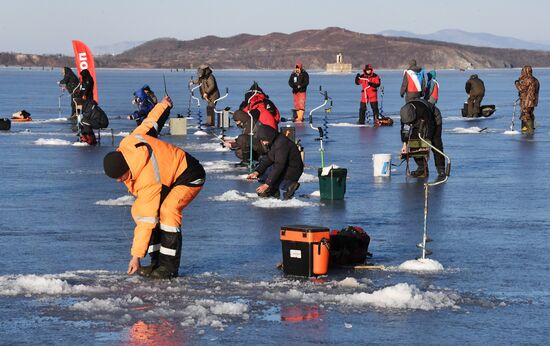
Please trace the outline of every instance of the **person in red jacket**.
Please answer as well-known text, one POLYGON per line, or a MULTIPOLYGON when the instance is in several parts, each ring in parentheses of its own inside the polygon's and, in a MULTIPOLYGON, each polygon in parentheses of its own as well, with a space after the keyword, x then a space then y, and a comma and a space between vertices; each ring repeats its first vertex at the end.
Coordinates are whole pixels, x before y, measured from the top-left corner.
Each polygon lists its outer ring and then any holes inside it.
POLYGON ((361 99, 359 113, 359 117, 358 124, 365 124, 365 117, 367 109, 367 103, 370 103, 373 113, 374 117, 374 125, 378 127, 379 113, 377 95, 378 94, 377 90, 381 83, 380 78, 374 71, 372 66, 368 64, 364 66, 363 74, 357 74, 355 80, 355 85, 361 85, 361 99))
POLYGON ((255 81, 247 92, 246 92, 244 101, 240 105, 239 109, 247 113, 249 113, 261 123, 269 126, 278 131, 278 125, 281 119, 279 111, 275 105, 263 91, 255 81))

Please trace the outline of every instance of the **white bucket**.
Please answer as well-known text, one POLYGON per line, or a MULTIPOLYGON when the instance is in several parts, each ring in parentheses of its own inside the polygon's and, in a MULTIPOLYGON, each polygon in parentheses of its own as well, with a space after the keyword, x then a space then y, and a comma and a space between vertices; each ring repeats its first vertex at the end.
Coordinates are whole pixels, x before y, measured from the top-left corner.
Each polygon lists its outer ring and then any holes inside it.
POLYGON ((373 175, 376 177, 387 177, 391 176, 391 154, 375 154, 372 156, 373 164, 373 175))

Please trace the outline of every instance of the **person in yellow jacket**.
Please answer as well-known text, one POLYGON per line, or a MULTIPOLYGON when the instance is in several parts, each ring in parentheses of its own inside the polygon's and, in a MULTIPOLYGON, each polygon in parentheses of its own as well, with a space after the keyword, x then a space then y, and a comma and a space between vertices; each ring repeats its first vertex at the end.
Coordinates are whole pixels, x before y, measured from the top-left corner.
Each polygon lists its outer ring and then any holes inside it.
POLYGON ((170 97, 166 97, 153 108, 146 119, 129 135, 122 140, 117 150, 107 154, 104 159, 104 170, 106 175, 124 183, 136 199, 132 207, 132 216, 136 224, 131 252, 132 258, 128 264, 128 275, 137 273, 142 276, 161 279, 177 277, 179 267, 182 241, 181 230, 182 211, 199 193, 205 181, 205 172, 199 161, 183 150, 157 138, 146 135, 149 130, 157 126, 157 121, 166 110, 172 107, 170 97), (149 266, 141 267, 140 261, 148 252, 152 258, 149 266))

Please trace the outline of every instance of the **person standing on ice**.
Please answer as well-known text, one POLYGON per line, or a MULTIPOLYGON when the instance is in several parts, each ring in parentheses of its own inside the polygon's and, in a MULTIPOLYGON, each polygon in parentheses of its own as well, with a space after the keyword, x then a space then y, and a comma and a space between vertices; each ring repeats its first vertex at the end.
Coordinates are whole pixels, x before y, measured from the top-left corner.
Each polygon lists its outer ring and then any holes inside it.
POLYGON ((190 82, 193 84, 200 84, 200 90, 202 97, 207 103, 206 111, 207 117, 206 126, 214 126, 215 118, 215 111, 216 101, 220 96, 216 80, 213 74, 212 70, 208 64, 201 64, 197 70, 197 79, 190 82))
POLYGON ((374 126, 379 126, 379 113, 377 96, 378 94, 378 88, 381 84, 380 77, 374 72, 373 68, 369 63, 363 67, 363 74, 357 74, 355 78, 355 85, 361 85, 361 99, 360 103, 358 124, 365 124, 365 120, 367 108, 367 103, 370 103, 373 112, 374 126))
POLYGON ((295 192, 300 186, 298 182, 303 172, 304 167, 300 151, 295 143, 285 135, 280 133, 271 127, 266 125, 261 125, 255 135, 266 153, 262 158, 255 171, 248 175, 247 179, 252 180, 257 179, 262 184, 255 190, 260 197, 273 197, 285 200, 292 198, 295 192))
POLYGON ((406 104, 412 100, 420 98, 423 94, 425 87, 424 71, 422 68, 417 66, 417 63, 414 59, 409 62, 409 67, 404 71, 402 84, 400 92, 400 96, 405 98, 406 104))
POLYGON ((79 92, 80 98, 84 99, 85 100, 93 100, 94 98, 94 81, 90 73, 87 69, 83 69, 80 73, 81 77, 81 82, 79 92))
POLYGON ((424 94, 424 99, 428 101, 430 103, 434 105, 436 104, 439 98, 439 84, 437 80, 436 79, 436 72, 437 71, 433 70, 427 73, 427 83, 426 88, 424 94))
MULTIPOLYGON (((423 138, 430 141, 433 146, 443 152, 442 131, 442 118, 440 110, 434 105, 423 99, 415 99, 404 105, 400 110, 401 126, 402 154, 406 154, 409 140, 414 139, 419 139, 419 134, 423 138)), ((429 172, 427 164, 427 159, 415 157, 415 161, 417 164, 417 170, 411 172, 411 176, 419 178, 424 178, 428 176, 429 172)), ((435 165, 438 173, 438 180, 442 180, 446 177, 444 156, 432 149, 434 156, 435 165)))
POLYGON ((476 74, 470 76, 469 80, 465 83, 465 90, 468 95, 467 106, 467 117, 478 117, 481 112, 480 106, 485 94, 485 88, 484 83, 476 74))
POLYGON ((306 105, 306 96, 307 88, 309 84, 309 75, 303 67, 301 63, 296 63, 294 71, 290 75, 288 83, 292 90, 294 101, 294 106, 296 113, 296 122, 303 122, 305 109, 306 105))
POLYGON ((131 252, 132 257, 129 263, 127 273, 131 275, 137 272, 140 276, 162 279, 170 278, 178 276, 180 261, 182 241, 181 229, 182 211, 200 192, 205 181, 205 172, 199 161, 182 149, 146 134, 150 129, 155 127, 159 118, 173 105, 170 97, 166 97, 156 105, 145 120, 129 135, 122 140, 117 150, 107 154, 104 159, 104 170, 106 175, 124 183, 136 199, 132 207, 132 215, 136 224, 131 252), (141 266, 140 261, 148 252, 152 258, 149 266, 141 266))
POLYGON ((534 134, 534 121, 535 117, 534 113, 534 109, 538 104, 540 84, 538 80, 533 75, 532 66, 527 65, 522 68, 520 78, 514 82, 518 91, 520 100, 521 115, 520 118, 522 122, 522 132, 529 134, 534 134))
POLYGON ((73 118, 76 117, 76 108, 75 99, 78 96, 76 92, 80 85, 80 81, 76 75, 70 67, 63 67, 63 78, 57 83, 68 92, 70 96, 71 110, 71 114, 69 118, 73 118))

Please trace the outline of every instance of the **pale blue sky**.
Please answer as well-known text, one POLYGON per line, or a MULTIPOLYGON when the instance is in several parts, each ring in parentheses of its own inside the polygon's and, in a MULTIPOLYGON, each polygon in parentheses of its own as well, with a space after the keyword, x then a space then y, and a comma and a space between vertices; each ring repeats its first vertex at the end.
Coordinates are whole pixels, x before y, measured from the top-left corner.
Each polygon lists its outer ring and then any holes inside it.
POLYGON ((263 34, 274 32, 288 33, 304 29, 319 29, 331 26, 337 26, 363 33, 375 33, 387 29, 404 30, 420 33, 428 33, 447 28, 460 29, 473 32, 484 32, 534 41, 550 41, 548 33, 550 28, 550 2, 545 0, 463 0, 459 1, 431 0, 326 1, 322 0, 266 0, 252 1, 242 0, 210 1, 164 0, 88 0, 25 0, 13 1, 3 0, 0 12, 0 51, 10 51, 44 53, 71 53, 71 39, 79 39, 91 46, 107 45, 127 41, 141 41, 161 37, 174 37, 180 39, 192 39, 207 35, 230 36, 240 33, 263 34))

